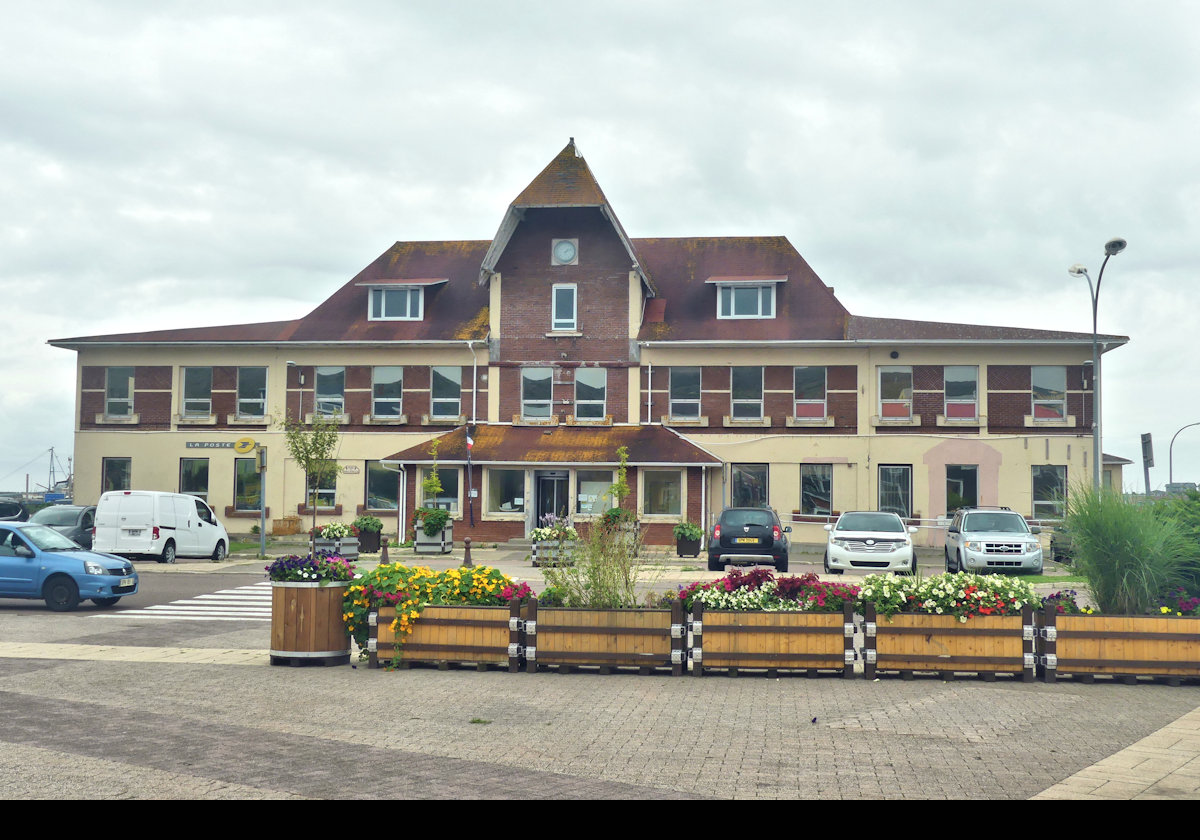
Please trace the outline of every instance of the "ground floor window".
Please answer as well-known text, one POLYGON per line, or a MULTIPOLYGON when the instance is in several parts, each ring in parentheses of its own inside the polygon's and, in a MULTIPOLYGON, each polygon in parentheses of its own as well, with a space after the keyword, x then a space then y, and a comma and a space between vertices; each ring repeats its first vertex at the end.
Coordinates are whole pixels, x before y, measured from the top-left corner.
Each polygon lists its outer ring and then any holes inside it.
POLYGON ((1067 491, 1067 466, 1039 465, 1032 467, 1032 494, 1033 498, 1032 513, 1034 519, 1060 519, 1064 516, 1067 491))
POLYGON ((525 471, 521 469, 488 469, 488 513, 519 513, 525 511, 525 471))
POLYGON ((967 507, 973 507, 978 505, 978 465, 946 465, 946 515, 951 515, 960 508, 967 507))
POLYGON ((131 490, 131 458, 103 458, 102 463, 102 492, 131 490))
POLYGON ((205 458, 180 458, 179 493, 196 496, 207 501, 208 493, 209 459, 205 458))
POLYGON ((336 481, 337 477, 336 473, 326 476, 315 477, 310 481, 309 506, 315 504, 316 509, 332 509, 336 507, 336 481))
POLYGON ((768 464, 732 464, 731 469, 731 507, 766 507, 768 503, 768 464))
POLYGON ((801 499, 801 513, 807 515, 830 515, 832 511, 832 491, 833 469, 831 464, 801 464, 800 469, 801 499))
POLYGON ((642 514, 653 516, 679 516, 682 512, 682 472, 678 470, 643 470, 642 475, 642 514))
POLYGON ((261 476, 257 469, 257 458, 240 458, 234 461, 235 473, 234 507, 236 511, 259 511, 261 507, 262 496, 261 491, 261 476))
POLYGON ((366 461, 366 508, 374 510, 398 510, 398 472, 385 468, 379 461, 366 461))
POLYGON ((578 470, 576 474, 576 512, 582 514, 602 514, 613 506, 613 500, 608 494, 610 489, 614 482, 613 472, 609 470, 578 470))
MULTIPOLYGON (((439 480, 442 486, 442 492, 435 497, 422 497, 422 506, 442 509, 454 513, 459 511, 459 496, 460 474, 458 469, 441 468, 437 470, 439 480)), ((430 468, 425 468, 421 470, 422 482, 433 472, 430 468)))
POLYGON ((878 511, 894 513, 906 519, 911 518, 912 512, 911 502, 912 496, 912 469, 911 465, 880 465, 879 472, 878 511))

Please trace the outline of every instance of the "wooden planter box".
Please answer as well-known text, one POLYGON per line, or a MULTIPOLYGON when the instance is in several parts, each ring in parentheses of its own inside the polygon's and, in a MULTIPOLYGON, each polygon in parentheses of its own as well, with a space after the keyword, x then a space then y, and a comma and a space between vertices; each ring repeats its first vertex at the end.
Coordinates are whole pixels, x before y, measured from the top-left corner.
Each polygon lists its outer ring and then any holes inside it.
POLYGON ((1154 676, 1177 682, 1184 677, 1200 677, 1200 618, 1168 616, 1078 615, 1059 615, 1052 608, 1041 612, 1038 645, 1039 669, 1044 680, 1052 683, 1058 675, 1075 675, 1087 680, 1098 674, 1119 676, 1131 681, 1139 676, 1154 676))
POLYGON ((576 541, 564 541, 561 545, 556 541, 533 542, 532 553, 532 566, 550 566, 569 565, 573 564, 573 553, 576 545, 576 541))
POLYGON ((415 529, 414 550, 415 554, 445 554, 451 552, 453 548, 453 526, 450 522, 439 534, 431 537, 426 534, 419 523, 415 529))
POLYGON ((333 665, 348 664, 351 656, 350 639, 343 616, 343 601, 349 582, 324 583, 320 582, 272 582, 272 602, 270 656, 272 665, 297 665, 310 664, 333 665))
POLYGON ((341 539, 327 539, 317 538, 314 542, 314 553, 322 553, 335 554, 347 560, 354 560, 358 558, 359 552, 359 539, 354 536, 341 539))
POLYGON ((275 535, 292 535, 301 533, 302 526, 300 517, 296 516, 290 516, 272 520, 272 533, 275 535))
POLYGON ((1024 681, 1033 681, 1035 673, 1035 635, 1032 608, 1026 607, 1020 616, 972 617, 965 623, 952 616, 901 613, 877 620, 874 604, 867 604, 865 620, 864 676, 869 679, 878 671, 900 671, 906 677, 917 671, 936 672, 948 675, 958 672, 977 673, 989 680, 999 674, 1019 675, 1024 681))
POLYGON ((676 544, 677 556, 682 558, 686 556, 695 558, 699 556, 701 547, 701 539, 689 540, 677 539, 676 544))
POLYGON ((670 610, 539 608, 536 600, 526 607, 525 632, 527 670, 532 673, 545 666, 556 666, 563 671, 579 666, 595 666, 603 675, 615 668, 636 668, 643 673, 669 668, 672 675, 678 676, 683 673, 685 661, 685 635, 682 605, 676 602, 670 610))
POLYGON ((840 613, 734 611, 707 611, 701 602, 693 605, 691 657, 693 675, 698 677, 713 669, 722 669, 734 677, 742 669, 766 670, 769 676, 780 670, 804 670, 813 675, 820 670, 840 671, 846 677, 854 676, 853 665, 855 660, 853 607, 847 603, 840 613))
POLYGON ((478 667, 503 666, 514 672, 519 670, 521 647, 520 605, 517 600, 505 606, 427 606, 421 612, 413 627, 413 631, 396 646, 396 633, 391 628, 396 616, 396 607, 384 607, 369 615, 370 633, 368 645, 369 667, 378 668, 381 662, 402 667, 415 663, 432 663, 444 668, 453 663, 474 665, 478 667))

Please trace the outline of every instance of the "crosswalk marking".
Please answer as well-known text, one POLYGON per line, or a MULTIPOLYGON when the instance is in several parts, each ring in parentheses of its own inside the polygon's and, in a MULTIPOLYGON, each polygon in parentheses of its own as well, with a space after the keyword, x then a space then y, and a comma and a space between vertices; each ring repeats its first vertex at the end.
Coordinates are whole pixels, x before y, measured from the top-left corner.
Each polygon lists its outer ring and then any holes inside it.
POLYGON ((183 620, 228 621, 269 621, 271 613, 271 586, 269 580, 254 584, 197 595, 192 598, 175 601, 168 604, 152 605, 141 609, 119 610, 92 616, 96 618, 137 618, 183 620))

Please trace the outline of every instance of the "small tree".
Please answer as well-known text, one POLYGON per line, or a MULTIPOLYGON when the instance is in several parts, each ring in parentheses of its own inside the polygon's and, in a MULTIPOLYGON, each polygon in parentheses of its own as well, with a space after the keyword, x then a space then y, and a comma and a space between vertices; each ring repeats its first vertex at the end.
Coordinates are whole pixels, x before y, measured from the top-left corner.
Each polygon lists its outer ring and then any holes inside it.
POLYGON ((310 425, 303 424, 289 415, 283 423, 286 446, 290 455, 304 472, 307 501, 312 511, 312 528, 310 538, 310 553, 315 553, 315 540, 317 497, 317 490, 321 483, 337 476, 338 466, 335 458, 339 442, 339 426, 336 418, 316 415, 310 425))
MULTIPOLYGON (((448 512, 439 508, 422 506, 414 510, 412 521, 414 529, 414 541, 416 538, 415 531, 419 526, 427 536, 433 537, 442 531, 450 520, 450 516, 448 512)), ((428 474, 421 482, 423 497, 422 501, 439 498, 443 492, 443 487, 440 481, 438 459, 439 438, 431 440, 429 452, 433 461, 428 474)))

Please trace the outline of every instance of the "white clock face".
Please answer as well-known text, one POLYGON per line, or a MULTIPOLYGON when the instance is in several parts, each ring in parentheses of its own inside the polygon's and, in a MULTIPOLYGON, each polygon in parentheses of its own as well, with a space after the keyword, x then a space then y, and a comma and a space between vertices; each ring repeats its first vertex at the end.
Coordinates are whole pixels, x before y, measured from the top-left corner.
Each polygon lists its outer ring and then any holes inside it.
POLYGON ((577 249, 574 241, 570 240, 557 240, 553 246, 553 256, 555 264, 564 265, 572 264, 575 260, 577 255, 577 249))

